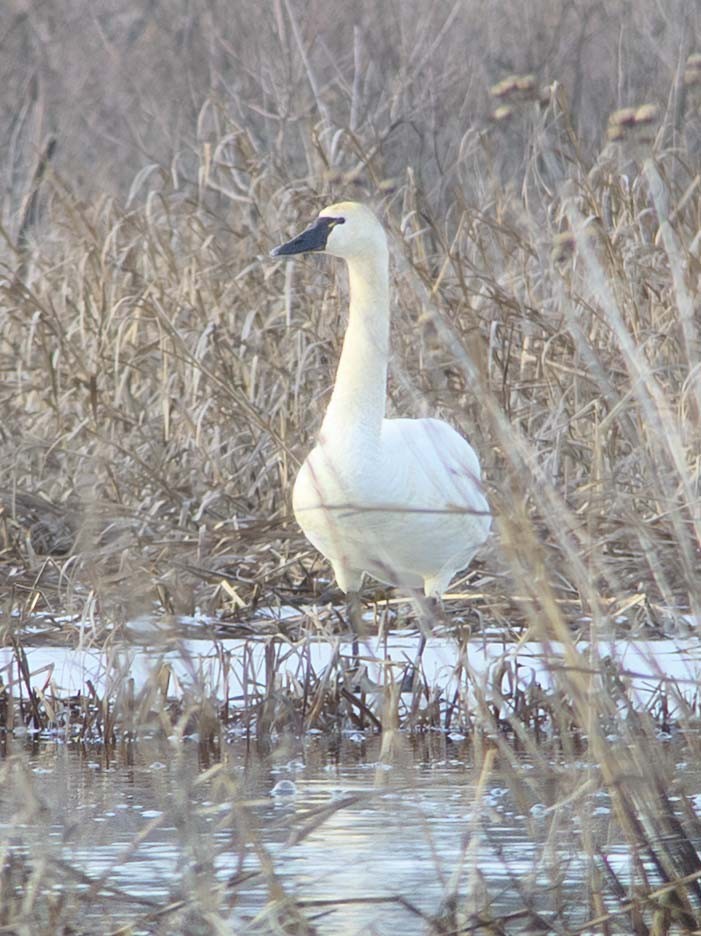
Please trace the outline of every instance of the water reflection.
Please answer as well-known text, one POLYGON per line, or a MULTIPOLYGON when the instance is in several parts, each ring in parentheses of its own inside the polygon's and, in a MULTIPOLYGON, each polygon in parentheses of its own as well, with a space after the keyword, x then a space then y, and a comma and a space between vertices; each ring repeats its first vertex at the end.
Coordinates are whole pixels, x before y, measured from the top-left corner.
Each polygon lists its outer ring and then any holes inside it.
MULTIPOLYGON (((496 765, 478 796, 482 761, 466 743, 454 744, 442 736, 399 740, 391 766, 381 763, 381 740, 360 736, 331 743, 321 737, 279 743, 270 757, 259 757, 255 747, 242 739, 214 748, 162 739, 123 745, 117 749, 38 743, 28 748, 9 742, 0 813, 1 839, 22 853, 70 868, 74 885, 94 891, 90 906, 103 931, 139 917, 145 921, 132 932, 188 932, 168 923, 170 905, 180 900, 223 913, 236 931, 264 907, 275 882, 313 917, 318 933, 421 933, 450 893, 493 895, 495 913, 523 905, 515 889, 530 879, 552 889, 552 904, 562 897, 557 888, 571 888, 582 874, 576 843, 576 809, 550 809, 562 792, 558 768, 553 766, 552 803, 537 800, 549 785, 506 782, 496 765), (153 928, 160 913, 164 929, 153 928)), ((598 821, 607 825, 610 819, 605 802, 598 821)))

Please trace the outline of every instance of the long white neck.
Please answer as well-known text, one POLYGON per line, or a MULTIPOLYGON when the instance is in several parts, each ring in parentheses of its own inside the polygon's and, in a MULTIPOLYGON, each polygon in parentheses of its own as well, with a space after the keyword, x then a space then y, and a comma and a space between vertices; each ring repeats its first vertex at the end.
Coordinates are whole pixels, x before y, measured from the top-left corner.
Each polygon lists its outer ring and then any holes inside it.
POLYGON ((321 430, 324 437, 359 431, 368 437, 378 437, 385 412, 387 372, 389 349, 389 268, 387 247, 348 261, 350 295, 349 322, 345 336, 334 388, 321 430))

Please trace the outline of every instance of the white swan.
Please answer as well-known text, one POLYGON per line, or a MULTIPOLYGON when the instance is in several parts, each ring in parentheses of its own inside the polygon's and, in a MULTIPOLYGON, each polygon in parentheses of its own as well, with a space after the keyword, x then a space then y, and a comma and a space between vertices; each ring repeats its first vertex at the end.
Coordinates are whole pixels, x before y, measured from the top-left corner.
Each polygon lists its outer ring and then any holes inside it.
POLYGON ((308 229, 271 252, 276 257, 319 251, 347 260, 349 274, 350 316, 332 395, 316 444, 298 474, 293 491, 293 508, 297 521, 310 542, 330 561, 339 587, 352 599, 367 572, 382 582, 405 589, 422 588, 426 596, 440 598, 457 572, 466 568, 488 535, 492 520, 480 481, 480 466, 473 448, 451 426, 437 419, 385 419, 390 316, 388 247, 384 229, 371 210, 360 203, 344 202, 326 207, 308 229))

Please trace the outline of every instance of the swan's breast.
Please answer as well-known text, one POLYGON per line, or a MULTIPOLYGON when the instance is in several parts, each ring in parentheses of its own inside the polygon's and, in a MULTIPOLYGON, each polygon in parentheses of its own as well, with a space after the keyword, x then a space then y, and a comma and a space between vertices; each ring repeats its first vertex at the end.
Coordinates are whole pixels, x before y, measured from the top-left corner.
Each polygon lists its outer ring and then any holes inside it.
POLYGON ((296 519, 309 539, 327 556, 335 555, 342 548, 340 540, 373 535, 374 529, 369 514, 381 495, 378 488, 378 476, 375 457, 364 451, 362 444, 348 437, 344 439, 326 438, 317 444, 305 461, 294 484, 292 502, 296 519), (329 553, 328 540, 339 544, 329 553), (327 544, 324 549, 318 544, 322 538, 327 544))

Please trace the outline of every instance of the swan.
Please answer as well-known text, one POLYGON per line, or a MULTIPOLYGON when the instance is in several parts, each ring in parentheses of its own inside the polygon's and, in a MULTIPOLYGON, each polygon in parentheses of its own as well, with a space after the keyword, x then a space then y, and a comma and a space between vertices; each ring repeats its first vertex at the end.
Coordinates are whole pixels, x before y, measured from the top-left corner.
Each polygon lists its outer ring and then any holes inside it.
POLYGON ((471 445, 446 422, 433 418, 385 418, 390 319, 388 242, 384 229, 371 209, 358 202, 341 202, 324 208, 308 229, 271 251, 273 258, 319 251, 347 261, 350 292, 349 319, 331 398, 315 445, 301 467, 293 487, 292 505, 295 517, 308 540, 331 563, 337 584, 349 600, 353 629, 358 633, 358 621, 351 609, 360 607, 358 593, 366 573, 383 583, 405 590, 422 589, 427 599, 440 598, 457 572, 466 568, 489 534, 492 518, 481 483, 480 463, 471 445))

